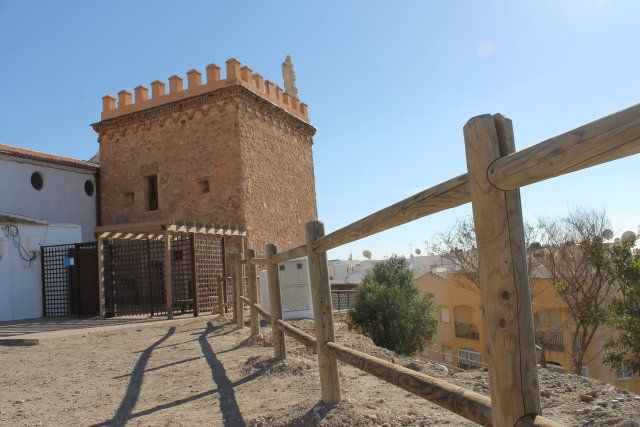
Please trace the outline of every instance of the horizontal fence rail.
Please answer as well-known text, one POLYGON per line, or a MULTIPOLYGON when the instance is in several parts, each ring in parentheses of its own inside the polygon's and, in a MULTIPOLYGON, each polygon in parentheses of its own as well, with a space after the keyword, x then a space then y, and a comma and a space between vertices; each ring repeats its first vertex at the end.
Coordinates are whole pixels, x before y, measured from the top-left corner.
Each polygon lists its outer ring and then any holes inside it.
POLYGON ((313 245, 314 252, 323 252, 363 238, 435 213, 462 205, 470 201, 470 194, 468 176, 464 174, 418 193, 402 201, 381 210, 351 224, 317 239, 313 245))
MULTIPOLYGON (((525 260, 521 257, 525 253, 519 187, 617 159, 640 152, 640 104, 542 142, 516 153, 511 121, 500 115, 485 115, 472 118, 464 128, 468 172, 418 193, 326 235, 322 223, 313 221, 306 224, 306 244, 278 253, 275 245, 266 245, 264 258, 255 258, 255 251, 237 263, 254 270, 256 265, 267 265, 272 313, 252 300, 239 295, 237 309, 242 311, 247 303, 252 311, 251 321, 256 322, 259 314, 271 322, 276 358, 286 358, 284 333, 317 352, 323 403, 337 403, 342 399, 336 361, 340 360, 426 399, 479 424, 500 426, 523 425, 556 426, 560 425, 540 416, 539 389, 535 361, 531 362, 535 349, 534 331, 525 260), (484 308, 483 324, 489 335, 488 363, 492 398, 337 344, 335 336, 326 252, 337 247, 435 213, 468 203, 472 202, 480 259, 480 280, 484 308), (304 256, 308 257, 315 325, 315 338, 284 320, 277 264, 304 256), (500 281, 487 286, 491 277, 500 281), (495 375, 496 367, 500 367, 500 376, 495 375)), ((478 325, 456 324, 456 335, 478 340, 478 325)), ((251 271, 250 289, 255 290, 255 270, 251 271)), ((479 365, 485 363, 468 360, 479 365)))
POLYGON ((307 250, 306 245, 302 245, 288 250, 284 252, 278 253, 268 259, 269 263, 274 264, 284 263, 285 262, 297 258, 303 257, 307 255, 307 250))
POLYGON ((326 344, 325 348, 339 360, 362 370, 441 406, 476 423, 487 426, 492 425, 491 402, 488 397, 461 387, 453 385, 443 380, 434 378, 384 360, 346 347, 333 342, 326 344))
POLYGON ((299 342, 311 349, 315 351, 317 346, 317 340, 300 329, 295 327, 289 323, 281 319, 276 321, 276 326, 280 329, 287 335, 295 339, 299 342))
POLYGON ((510 155, 495 160, 489 168, 487 174, 489 181, 497 188, 504 190, 516 189, 536 182, 640 153, 640 104, 600 119, 510 155))
POLYGON ((252 307, 264 318, 270 321, 271 317, 271 313, 270 313, 260 305, 258 304, 253 304, 252 307))

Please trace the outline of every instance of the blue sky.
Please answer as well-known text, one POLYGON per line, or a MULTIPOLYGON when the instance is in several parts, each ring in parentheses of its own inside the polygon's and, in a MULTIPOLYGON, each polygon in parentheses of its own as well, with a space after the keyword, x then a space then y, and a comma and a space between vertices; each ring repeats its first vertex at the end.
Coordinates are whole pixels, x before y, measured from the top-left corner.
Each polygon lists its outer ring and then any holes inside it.
MULTIPOLYGON (((308 104, 312 124, 318 129, 314 149, 319 216, 328 232, 466 170, 462 127, 471 116, 501 112, 513 120, 517 145, 520 149, 637 103, 640 99, 640 1, 539 1, 521 2, 405 1, 242 2, 84 1, 0 1, 0 142, 80 158, 90 158, 98 149, 95 134, 88 125, 99 120, 102 96, 185 72, 234 57, 271 80, 281 82, 280 64, 287 53, 293 57, 301 99, 308 104)), ((562 214, 574 206, 607 208, 616 234, 640 226, 637 171, 640 167, 640 155, 527 187, 521 191, 525 218, 562 214)), ((331 251, 331 257, 357 257, 367 248, 378 258, 394 253, 407 254, 471 211, 467 204, 331 251)))

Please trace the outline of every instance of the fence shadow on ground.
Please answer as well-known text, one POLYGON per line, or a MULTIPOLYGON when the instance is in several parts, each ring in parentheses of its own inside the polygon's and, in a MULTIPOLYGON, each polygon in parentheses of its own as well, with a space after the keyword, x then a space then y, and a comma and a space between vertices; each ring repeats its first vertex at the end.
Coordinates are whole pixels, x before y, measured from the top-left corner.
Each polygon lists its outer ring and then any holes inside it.
POLYGON ((124 375, 117 378, 131 377, 122 401, 111 419, 93 426, 122 426, 131 420, 217 394, 219 395, 219 404, 224 426, 246 425, 235 395, 235 388, 264 375, 277 360, 271 359, 261 368, 233 383, 228 377, 223 364, 218 358, 218 354, 236 350, 248 344, 247 339, 230 349, 216 352, 208 339, 216 336, 225 335, 230 332, 215 333, 229 324, 213 325, 210 321, 195 341, 199 342, 203 356, 171 363, 146 370, 148 360, 154 350, 166 347, 161 345, 175 333, 175 327, 170 328, 164 336, 142 351, 131 374, 124 375), (202 358, 204 356, 211 370, 212 382, 217 387, 191 396, 155 406, 151 408, 136 412, 132 412, 139 398, 145 372, 153 371, 202 358))
POLYGON ((139 398, 145 372, 147 364, 152 352, 161 344, 170 338, 175 333, 176 327, 170 327, 165 335, 144 350, 138 359, 131 374, 128 386, 122 401, 112 419, 99 425, 123 425, 130 419, 134 408, 139 398))

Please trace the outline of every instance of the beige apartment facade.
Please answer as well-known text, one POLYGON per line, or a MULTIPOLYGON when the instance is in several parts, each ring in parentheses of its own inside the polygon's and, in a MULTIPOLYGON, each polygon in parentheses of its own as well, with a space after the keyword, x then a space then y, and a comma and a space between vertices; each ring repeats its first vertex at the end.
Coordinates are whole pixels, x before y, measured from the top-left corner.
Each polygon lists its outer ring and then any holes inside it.
MULTIPOLYGON (((481 308, 480 294, 473 284, 461 275, 454 272, 442 272, 437 274, 429 272, 413 279, 421 295, 432 293, 438 308, 437 316, 439 321, 438 336, 424 351, 425 356, 444 365, 453 370, 481 368, 486 367, 487 359, 481 308)), ((568 308, 556 291, 551 280, 547 278, 534 278, 532 282, 532 300, 535 324, 536 344, 543 349, 548 368, 560 372, 572 373, 573 365, 570 351, 571 339, 571 320, 568 308)), ((584 359, 584 366, 582 374, 640 394, 640 378, 625 370, 613 370, 602 362, 602 346, 613 331, 603 327, 596 334, 584 359)))

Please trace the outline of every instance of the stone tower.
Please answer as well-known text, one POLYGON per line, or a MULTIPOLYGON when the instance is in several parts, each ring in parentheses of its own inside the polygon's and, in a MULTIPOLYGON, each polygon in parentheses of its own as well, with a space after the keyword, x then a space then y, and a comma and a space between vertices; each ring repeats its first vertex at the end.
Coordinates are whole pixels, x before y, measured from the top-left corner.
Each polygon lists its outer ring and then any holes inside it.
POLYGON ((104 96, 101 121, 92 125, 99 136, 101 223, 107 225, 163 220, 174 220, 245 227, 250 246, 260 250, 267 243, 276 243, 281 251, 305 242, 304 223, 317 218, 314 182, 312 146, 315 129, 309 123, 306 104, 234 59, 226 61, 226 77, 221 79, 220 68, 213 64, 206 66, 206 83, 202 83, 202 74, 196 70, 187 71, 187 87, 183 88, 183 79, 175 75, 169 78, 169 89, 167 94, 165 83, 158 81, 151 82, 151 97, 146 86, 136 86, 134 98, 126 89, 118 93, 118 100, 111 96, 104 96))

